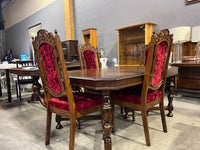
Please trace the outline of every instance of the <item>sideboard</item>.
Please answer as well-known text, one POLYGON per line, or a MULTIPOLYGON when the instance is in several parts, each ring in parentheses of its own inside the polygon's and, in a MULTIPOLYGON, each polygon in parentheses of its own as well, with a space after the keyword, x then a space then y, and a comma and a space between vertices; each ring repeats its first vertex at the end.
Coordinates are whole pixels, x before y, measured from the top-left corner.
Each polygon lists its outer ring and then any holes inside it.
POLYGON ((176 87, 177 85, 177 90, 179 90, 185 92, 191 92, 200 93, 200 63, 199 63, 195 61, 184 61, 181 63, 173 63, 172 66, 177 66, 178 68, 178 77, 176 87))

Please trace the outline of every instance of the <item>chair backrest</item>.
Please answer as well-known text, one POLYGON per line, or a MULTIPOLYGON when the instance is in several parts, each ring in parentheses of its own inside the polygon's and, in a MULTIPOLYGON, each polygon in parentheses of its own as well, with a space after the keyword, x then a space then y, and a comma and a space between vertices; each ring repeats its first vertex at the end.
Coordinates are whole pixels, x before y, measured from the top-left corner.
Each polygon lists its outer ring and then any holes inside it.
POLYGON ((172 47, 172 35, 169 34, 169 30, 167 29, 163 29, 165 30, 161 30, 158 34, 154 35, 152 35, 150 44, 149 45, 147 62, 146 63, 145 73, 142 92, 145 92, 141 95, 145 96, 149 89, 154 90, 159 90, 163 92, 164 92, 165 85, 167 72, 168 68, 169 58, 172 47))
POLYGON ((42 29, 38 31, 37 35, 33 40, 32 44, 33 44, 35 54, 39 70, 39 71, 42 81, 45 94, 47 103, 51 97, 61 97, 65 95, 66 96, 67 95, 70 110, 71 110, 73 106, 74 109, 74 100, 73 95, 67 70, 65 61, 61 44, 59 36, 57 35, 57 31, 55 31, 55 35, 51 33, 44 29, 42 29))
POLYGON ((101 68, 101 65, 99 56, 98 49, 97 49, 93 47, 89 44, 85 44, 80 48, 79 49, 79 57, 82 70, 83 69, 88 69, 101 68))

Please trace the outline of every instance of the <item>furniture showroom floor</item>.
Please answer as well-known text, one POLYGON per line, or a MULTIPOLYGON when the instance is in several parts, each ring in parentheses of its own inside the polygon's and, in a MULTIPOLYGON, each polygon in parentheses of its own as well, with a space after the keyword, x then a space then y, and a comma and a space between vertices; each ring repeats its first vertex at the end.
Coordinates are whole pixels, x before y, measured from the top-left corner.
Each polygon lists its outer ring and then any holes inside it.
MULTIPOLYGON (((154 111, 149 113, 149 117, 148 118, 149 122, 151 145, 150 147, 146 146, 141 117, 140 113, 136 112, 136 120, 134 124, 132 120, 124 120, 120 114, 119 107, 116 107, 115 115, 116 127, 116 133, 111 135, 112 139, 112 149, 115 150, 199 150, 200 142, 200 98, 193 98, 180 94, 175 96, 173 103, 174 105, 174 117, 170 118, 166 117, 167 121, 168 133, 162 132, 161 120, 159 112, 154 111)), ((44 141, 46 117, 45 108, 38 102, 32 103, 28 103, 24 100, 21 104, 18 100, 13 100, 13 103, 8 103, 5 97, 0 97, 0 105, 2 105, 2 109, 0 111, 0 150, 68 150, 69 128, 69 121, 63 121, 62 124, 64 128, 60 130, 55 129, 56 123, 53 117, 52 126, 52 131, 50 145, 45 147, 44 141)), ((93 120, 81 123, 82 130, 76 130, 75 149, 78 150, 103 150, 104 146, 102 138, 101 121, 99 120, 93 120)), ((165 96, 166 103, 168 102, 165 96)))

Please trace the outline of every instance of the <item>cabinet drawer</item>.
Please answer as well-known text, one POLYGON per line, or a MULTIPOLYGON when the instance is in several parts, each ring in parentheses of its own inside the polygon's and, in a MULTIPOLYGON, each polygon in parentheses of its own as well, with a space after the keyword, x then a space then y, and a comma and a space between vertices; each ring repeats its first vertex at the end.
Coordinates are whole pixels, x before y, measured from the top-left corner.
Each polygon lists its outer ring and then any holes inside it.
POLYGON ((200 80, 196 79, 185 79, 179 78, 178 83, 178 87, 181 88, 189 88, 196 89, 200 89, 200 80))

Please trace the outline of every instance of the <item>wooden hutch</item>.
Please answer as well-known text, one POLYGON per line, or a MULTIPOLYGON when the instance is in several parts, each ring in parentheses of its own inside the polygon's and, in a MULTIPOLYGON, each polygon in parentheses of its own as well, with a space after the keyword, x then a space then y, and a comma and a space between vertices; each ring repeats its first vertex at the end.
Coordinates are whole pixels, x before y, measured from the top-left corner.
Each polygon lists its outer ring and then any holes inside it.
POLYGON ((154 30, 155 23, 147 22, 148 23, 144 23, 132 25, 116 29, 118 32, 118 58, 119 66, 142 66, 144 63, 144 56, 143 49, 144 51, 144 46, 149 44, 150 40, 154 30))
POLYGON ((96 49, 97 45, 97 29, 93 28, 87 28, 89 29, 82 30, 82 34, 83 44, 89 43, 88 44, 90 43, 93 47, 95 47, 96 49))

